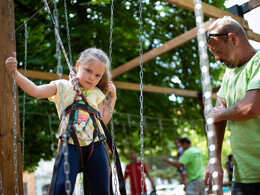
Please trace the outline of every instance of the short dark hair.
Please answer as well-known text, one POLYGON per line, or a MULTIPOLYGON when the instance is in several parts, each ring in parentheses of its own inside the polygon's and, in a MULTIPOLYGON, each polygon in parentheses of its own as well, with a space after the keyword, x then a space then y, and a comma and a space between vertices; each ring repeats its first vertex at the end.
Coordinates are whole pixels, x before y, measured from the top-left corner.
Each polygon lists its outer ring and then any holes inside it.
POLYGON ((191 144, 191 142, 186 136, 185 138, 181 138, 180 141, 182 145, 184 143, 191 144))
POLYGON ((228 157, 229 162, 233 156, 233 154, 229 154, 228 157))

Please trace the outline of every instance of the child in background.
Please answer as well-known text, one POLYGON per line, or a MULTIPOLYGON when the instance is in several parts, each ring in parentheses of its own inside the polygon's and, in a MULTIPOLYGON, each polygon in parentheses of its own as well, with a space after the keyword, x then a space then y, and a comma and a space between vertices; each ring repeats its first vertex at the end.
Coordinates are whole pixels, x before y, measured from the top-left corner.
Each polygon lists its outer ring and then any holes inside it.
MULTIPOLYGON (((79 80, 79 86, 81 90, 81 94, 76 92, 71 82, 63 79, 52 81, 48 84, 40 85, 36 85, 17 71, 17 62, 15 52, 13 57, 9 57, 5 62, 7 70, 10 74, 15 73, 15 78, 16 82, 25 92, 31 96, 39 98, 47 98, 56 104, 57 111, 60 118, 65 109, 76 101, 83 104, 87 102, 91 107, 100 112, 100 116, 106 125, 109 121, 111 116, 110 111, 110 101, 105 101, 106 94, 110 94, 113 111, 116 100, 116 89, 111 80, 110 65, 108 57, 102 50, 94 48, 83 50, 76 64, 76 73, 79 80)), ((99 139, 100 136, 96 136, 93 141, 93 134, 95 130, 95 125, 89 113, 79 109, 75 111, 75 115, 73 123, 73 128, 76 133, 82 154, 82 164, 86 166, 86 170, 92 195, 106 195, 110 194, 109 180, 110 174, 108 156, 105 144, 102 144, 99 139), (86 153, 87 147, 93 142, 93 148, 92 153, 88 156, 86 153)), ((71 185, 71 193, 73 192, 77 175, 77 174, 81 168, 80 165, 79 155, 76 149, 73 139, 69 136, 68 143, 68 161, 70 169, 69 178, 71 185)), ((65 189, 66 176, 64 172, 64 157, 62 156, 58 167, 57 178, 55 185, 55 194, 66 194, 65 189)), ((60 125, 60 134, 66 132, 70 114, 66 113, 60 125)), ((99 130, 98 134, 105 135, 99 120, 95 116, 96 120, 96 124, 99 130)))

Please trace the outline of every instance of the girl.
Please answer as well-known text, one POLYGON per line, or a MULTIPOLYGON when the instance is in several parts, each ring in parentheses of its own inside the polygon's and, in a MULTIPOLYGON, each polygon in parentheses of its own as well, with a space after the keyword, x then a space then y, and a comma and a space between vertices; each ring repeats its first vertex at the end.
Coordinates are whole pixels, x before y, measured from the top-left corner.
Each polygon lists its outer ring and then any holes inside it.
MULTIPOLYGON (((116 98, 116 89, 114 85, 110 80, 111 76, 110 69, 110 63, 108 57, 101 49, 91 48, 82 52, 76 64, 76 72, 79 82, 79 86, 81 90, 81 94, 76 92, 71 82, 66 80, 56 80, 49 83, 51 84, 36 85, 17 71, 17 62, 15 52, 13 57, 9 57, 5 62, 7 70, 10 74, 15 73, 15 79, 17 84, 28 94, 34 97, 41 98, 47 98, 55 103, 60 118, 65 109, 76 102, 83 104, 87 103, 94 109, 99 111, 102 119, 106 125, 110 119, 110 101, 105 101, 105 94, 109 93, 111 98, 112 106, 112 110, 114 109, 116 98)), ((100 140, 100 137, 105 136, 104 131, 100 122, 95 116, 94 120, 87 111, 79 109, 75 111, 74 121, 72 122, 73 129, 76 133, 77 140, 81 150, 82 164, 86 166, 86 171, 90 187, 90 191, 92 195, 105 195, 110 193, 109 182, 110 173, 108 158, 106 148, 100 140), (103 136, 95 136, 93 141, 93 136, 97 124, 99 130, 98 134, 103 136), (86 154, 89 145, 93 145, 90 156, 86 154)), ((77 175, 77 174, 81 168, 79 154, 76 145, 75 140, 69 137, 68 142, 68 161, 70 169, 69 177, 71 185, 71 193, 73 192, 77 175)), ((54 183, 54 190, 49 192, 52 194, 66 194, 65 189, 66 176, 64 172, 64 158, 62 154, 58 165, 55 182, 54 183)), ((59 130, 61 134, 69 130, 67 127, 70 119, 67 113, 61 122, 59 130)), ((54 172, 53 174, 52 184, 54 179, 54 172)))

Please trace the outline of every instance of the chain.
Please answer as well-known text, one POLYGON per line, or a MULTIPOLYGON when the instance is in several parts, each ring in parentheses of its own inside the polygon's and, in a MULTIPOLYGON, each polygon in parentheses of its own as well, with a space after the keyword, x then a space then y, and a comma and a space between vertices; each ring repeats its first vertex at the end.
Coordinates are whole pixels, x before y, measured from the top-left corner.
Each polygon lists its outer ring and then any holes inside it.
POLYGON ((80 182, 80 194, 83 195, 83 181, 82 177, 83 173, 78 174, 80 175, 80 180, 79 178, 80 182))
MULTIPOLYGON (((14 170, 15 188, 15 194, 18 195, 19 193, 18 180, 17 161, 17 123, 16 116, 17 112, 16 105, 17 100, 16 93, 17 86, 16 85, 15 76, 15 72, 13 72, 12 76, 13 80, 13 84, 12 88, 13 94, 13 139, 14 157, 14 170)), ((9 36, 11 43, 11 53, 15 52, 14 51, 14 40, 13 29, 12 16, 13 10, 11 7, 11 2, 13 6, 13 1, 9 0, 8 2, 9 18, 9 23, 10 31, 9 36)))
POLYGON ((112 38, 113 34, 113 21, 114 13, 113 15, 114 9, 114 0, 111 0, 111 8, 110 23, 110 29, 109 44, 110 42, 109 49, 109 58, 111 65, 112 63, 112 50, 113 36, 112 38))
POLYGON ((195 17, 197 28, 197 37, 199 49, 200 58, 201 80, 202 78, 203 99, 205 107, 204 110, 204 114, 206 121, 205 127, 207 131, 207 136, 209 149, 210 163, 210 168, 213 173, 212 172, 213 181, 213 185, 212 187, 213 191, 217 191, 219 187, 217 178, 218 176, 218 172, 214 171, 214 164, 217 163, 216 152, 216 146, 214 142, 214 140, 216 140, 214 132, 213 120, 210 116, 209 118, 209 113, 212 107, 212 103, 211 98, 212 90, 210 81, 208 56, 206 46, 207 48, 206 41, 205 32, 203 23, 204 17, 202 10, 202 7, 201 0, 194 0, 195 8, 195 17))
POLYGON ((111 129, 112 145, 113 161, 113 167, 114 181, 115 191, 114 193, 115 195, 118 194, 117 187, 117 178, 116 163, 116 157, 115 152, 116 148, 115 141, 114 131, 113 116, 112 111, 113 113, 112 108, 112 99, 110 96, 110 113, 111 117, 110 121, 111 129))
POLYGON ((0 173, 0 195, 4 195, 4 191, 2 178, 1 171, 0 173))
POLYGON ((67 37, 69 52, 70 63, 73 64, 72 57, 71 47, 70 36, 69 25, 68 21, 67 6, 66 0, 64 0, 64 7, 65 17, 66 23, 67 37))
POLYGON ((139 0, 139 44, 140 48, 139 52, 140 58, 139 64, 140 68, 140 74, 139 72, 140 80, 140 148, 141 166, 141 179, 142 195, 144 194, 144 155, 144 147, 143 132, 144 134, 143 127, 144 122, 143 117, 143 61, 142 57, 143 53, 143 47, 142 49, 143 41, 142 36, 143 32, 142 23, 143 23, 142 18, 142 0, 139 0))
MULTIPOLYGON (((60 79, 62 78, 63 70, 62 66, 61 65, 61 53, 59 45, 59 40, 60 40, 59 36, 59 32, 58 15, 57 4, 56 0, 54 2, 54 18, 56 25, 54 25, 56 42, 56 53, 58 61, 57 72, 58 75, 60 79)), ((67 138, 67 134, 65 133, 63 133, 63 143, 62 141, 63 146, 64 166, 64 172, 66 177, 65 186, 65 190, 67 195, 70 195, 71 189, 71 183, 69 179, 70 167, 69 168, 68 157, 68 151, 67 138)), ((62 111, 64 108, 64 102, 63 95, 63 91, 59 87, 60 97, 61 97, 60 108, 62 111)), ((64 117, 64 112, 62 112, 62 114, 61 119, 65 118, 64 117)), ((65 121, 64 120, 60 120, 63 121, 65 121)))
POLYGON ((49 127, 50 131, 51 141, 51 149, 53 156, 54 159, 55 157, 54 144, 53 133, 54 135, 52 128, 52 121, 51 116, 52 115, 48 114, 49 127))
MULTIPOLYGON (((110 96, 110 113, 111 117, 110 121, 111 129, 112 145, 113 161, 113 166, 114 184, 115 188, 114 193, 116 195, 118 194, 117 185, 118 185, 117 180, 116 160, 115 150, 116 150, 115 140, 114 131, 113 116, 112 103, 112 99, 110 96)), ((111 0, 111 6, 110 11, 111 9, 110 18, 110 28, 109 45, 109 56, 110 64, 112 64, 112 53, 113 35, 113 27, 114 9, 114 0, 111 0)))
MULTIPOLYGON (((24 170, 24 159, 25 143, 25 102, 26 94, 24 91, 23 96, 23 113, 22 130, 22 138, 23 142, 22 147, 22 170, 24 170)), ((27 23, 24 23, 25 33, 24 32, 25 41, 25 45, 24 62, 24 75, 26 78, 27 62, 27 44, 28 38, 27 23)))

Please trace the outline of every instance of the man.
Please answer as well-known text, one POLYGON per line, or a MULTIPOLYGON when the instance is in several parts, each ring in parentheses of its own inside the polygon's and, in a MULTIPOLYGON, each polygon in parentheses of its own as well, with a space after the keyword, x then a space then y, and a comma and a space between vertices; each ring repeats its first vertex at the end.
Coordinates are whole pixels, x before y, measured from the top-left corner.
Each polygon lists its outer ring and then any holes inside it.
POLYGON ((184 151, 179 161, 171 161, 166 157, 164 155, 163 160, 166 162, 178 168, 185 165, 186 173, 186 178, 187 184, 185 188, 186 188, 186 194, 189 195, 204 195, 205 193, 205 187, 203 179, 204 178, 203 171, 202 154, 200 150, 195 147, 192 146, 190 140, 187 138, 181 138, 180 141, 182 145, 184 151))
MULTIPOLYGON (((184 152, 183 149, 181 142, 180 143, 181 138, 176 138, 174 142, 175 146, 177 149, 177 160, 179 160, 183 153, 184 152)), ((179 174, 180 172, 181 179, 181 183, 185 185, 186 183, 186 175, 185 166, 180 167, 178 169, 179 174)))
MULTIPOLYGON (((133 195, 141 195, 142 193, 141 176, 142 178, 141 162, 137 161, 137 156, 135 152, 133 151, 131 152, 130 153, 130 165, 129 163, 126 167, 124 178, 125 180, 129 175, 130 179, 131 193, 133 195)), ((153 181, 149 174, 145 164, 144 165, 144 172, 149 179, 151 183, 153 191, 154 189, 155 191, 155 186, 153 181)), ((145 182, 144 183, 144 195, 147 192, 145 182)))
MULTIPOLYGON (((233 180, 231 190, 233 195, 252 195, 260 194, 260 106, 260 52, 255 50, 249 43, 245 32, 241 25, 230 17, 225 16, 213 22, 208 31, 207 37, 209 50, 214 54, 215 60, 225 64, 227 67, 223 78, 221 87, 217 94, 218 98, 215 107, 210 111, 210 116, 213 120, 216 134, 216 153, 218 160, 214 167, 214 171, 218 171, 218 180, 221 190, 223 179, 223 170, 221 166, 221 153, 223 140, 226 124, 231 132, 231 144, 234 160, 233 180)), ((212 174, 208 167, 205 176, 205 184, 211 186, 212 174)))

